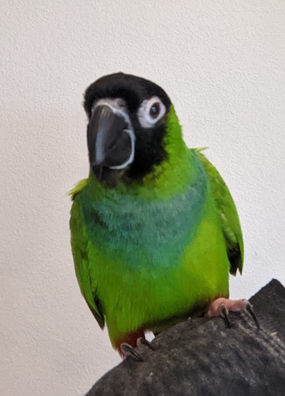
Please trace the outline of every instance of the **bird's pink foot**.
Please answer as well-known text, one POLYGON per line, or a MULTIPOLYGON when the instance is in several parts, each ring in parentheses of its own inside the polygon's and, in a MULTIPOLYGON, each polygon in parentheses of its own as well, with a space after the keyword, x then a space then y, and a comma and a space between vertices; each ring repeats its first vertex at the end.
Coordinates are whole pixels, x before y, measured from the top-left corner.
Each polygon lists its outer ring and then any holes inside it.
POLYGON ((249 301, 245 299, 237 300, 231 300, 226 298, 220 297, 222 298, 218 298, 211 303, 207 312, 207 316, 209 317, 222 316, 225 320, 228 326, 228 327, 232 327, 229 319, 229 312, 240 311, 247 311, 251 316, 256 324, 257 328, 259 328, 259 323, 254 313, 253 308, 249 301))
POLYGON ((233 311, 240 311, 245 309, 248 304, 250 304, 248 301, 243 299, 239 300, 232 300, 224 298, 220 297, 222 298, 218 298, 211 303, 207 312, 208 317, 221 316, 223 307, 227 309, 228 312, 233 311))

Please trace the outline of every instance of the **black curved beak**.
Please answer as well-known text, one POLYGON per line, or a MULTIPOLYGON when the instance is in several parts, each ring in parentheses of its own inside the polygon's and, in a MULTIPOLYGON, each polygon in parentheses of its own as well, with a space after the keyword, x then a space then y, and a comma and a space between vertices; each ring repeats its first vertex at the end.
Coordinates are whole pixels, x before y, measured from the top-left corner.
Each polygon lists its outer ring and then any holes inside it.
POLYGON ((103 181, 103 172, 104 168, 117 169, 122 169, 132 162, 134 154, 134 134, 124 116, 118 112, 114 112, 110 106, 106 105, 98 105, 92 113, 87 132, 87 139, 90 165, 95 176, 99 181, 103 181))

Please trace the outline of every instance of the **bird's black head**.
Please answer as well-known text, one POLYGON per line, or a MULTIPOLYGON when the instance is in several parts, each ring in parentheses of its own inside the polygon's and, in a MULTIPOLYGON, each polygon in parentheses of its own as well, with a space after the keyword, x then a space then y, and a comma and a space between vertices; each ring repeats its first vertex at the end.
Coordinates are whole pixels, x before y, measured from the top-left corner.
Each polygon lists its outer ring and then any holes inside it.
POLYGON ((171 101, 163 89, 157 85, 145 79, 131 75, 121 73, 117 73, 100 78, 88 87, 85 93, 84 107, 89 119, 87 134, 90 166, 95 176, 100 182, 105 182, 109 187, 114 186, 119 179, 129 180, 140 180, 153 170, 154 166, 160 164, 165 158, 167 154, 164 148, 164 139, 166 132, 167 115, 170 109, 171 101))

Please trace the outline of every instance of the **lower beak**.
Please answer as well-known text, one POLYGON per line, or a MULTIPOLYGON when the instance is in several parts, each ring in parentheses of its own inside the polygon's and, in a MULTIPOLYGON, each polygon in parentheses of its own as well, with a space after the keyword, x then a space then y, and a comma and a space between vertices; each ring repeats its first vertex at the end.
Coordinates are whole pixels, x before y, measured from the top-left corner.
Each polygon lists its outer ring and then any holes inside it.
POLYGON ((103 178, 103 167, 113 169, 122 169, 124 168, 133 161, 134 153, 134 146, 135 136, 129 124, 121 113, 113 111, 112 107, 108 105, 98 105, 92 113, 87 132, 87 139, 90 165, 95 176, 100 182, 103 178))

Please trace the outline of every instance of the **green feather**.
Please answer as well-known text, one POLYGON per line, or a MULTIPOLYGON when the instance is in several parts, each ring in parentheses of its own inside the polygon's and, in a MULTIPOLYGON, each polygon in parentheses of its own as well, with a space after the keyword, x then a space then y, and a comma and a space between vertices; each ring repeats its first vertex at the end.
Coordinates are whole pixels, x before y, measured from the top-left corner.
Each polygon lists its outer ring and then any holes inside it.
POLYGON ((244 251, 243 240, 240 223, 235 204, 227 186, 217 170, 207 159, 201 152, 201 148, 196 151, 207 173, 210 183, 212 193, 215 199, 220 216, 223 231, 227 244, 228 255, 231 263, 231 274, 235 275, 238 268, 241 274, 243 267, 244 251))
POLYGON ((104 317, 96 303, 96 294, 92 288, 90 277, 92 270, 89 266, 92 266, 92 257, 90 257, 90 243, 87 231, 82 214, 81 206, 76 198, 77 194, 83 189, 86 184, 86 180, 82 180, 71 192, 74 202, 72 206, 70 222, 72 251, 75 265, 76 274, 81 291, 90 309, 102 330, 104 326, 104 317))

